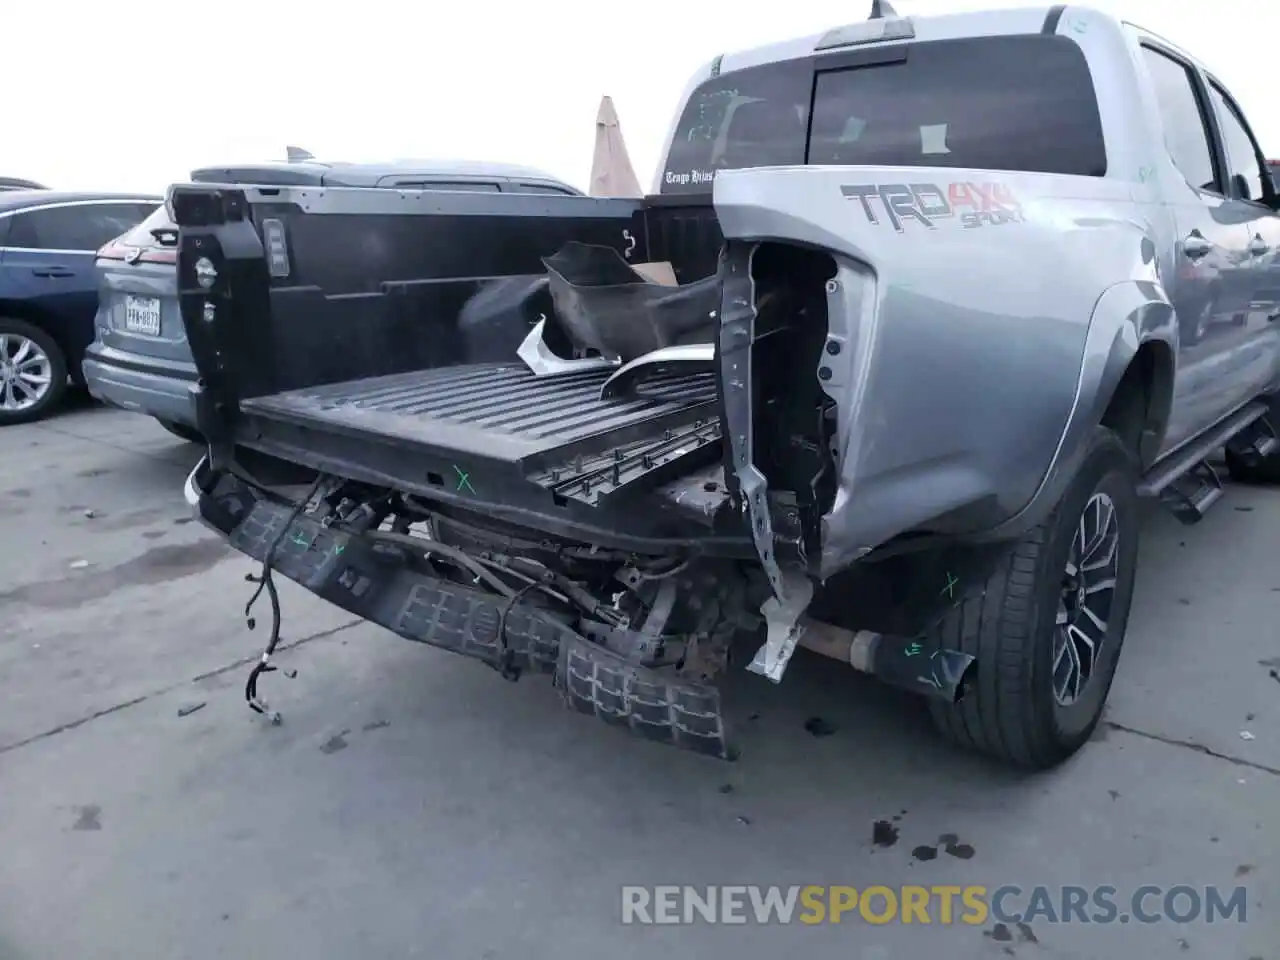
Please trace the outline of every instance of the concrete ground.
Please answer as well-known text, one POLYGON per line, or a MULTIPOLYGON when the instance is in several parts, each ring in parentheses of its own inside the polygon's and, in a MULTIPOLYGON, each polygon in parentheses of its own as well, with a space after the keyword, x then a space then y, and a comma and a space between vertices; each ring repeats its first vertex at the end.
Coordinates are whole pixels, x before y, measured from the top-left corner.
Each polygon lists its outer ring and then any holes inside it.
POLYGON ((1182 528, 1156 510, 1146 523, 1138 595, 1106 726, 1074 760, 1048 775, 1023 776, 956 752, 934 739, 915 702, 799 654, 782 686, 744 675, 730 690, 745 757, 732 766, 642 742, 564 710, 544 679, 509 684, 484 667, 409 643, 352 619, 288 583, 282 587, 292 680, 268 676, 264 691, 286 720, 272 728, 246 710, 240 687, 263 636, 244 631, 247 562, 188 519, 180 484, 199 452, 136 415, 85 407, 44 423, 0 432, 0 958, 435 958, 836 957, 870 960, 1005 957, 1280 959, 1280 639, 1280 491, 1235 489, 1199 528, 1182 528), (1247 922, 1013 926, 871 925, 857 919, 820 926, 621 926, 623 884, 852 884, 1114 885, 1123 897, 1143 884, 1248 887, 1247 922), (805 732, 814 715, 835 729, 828 737, 805 732))

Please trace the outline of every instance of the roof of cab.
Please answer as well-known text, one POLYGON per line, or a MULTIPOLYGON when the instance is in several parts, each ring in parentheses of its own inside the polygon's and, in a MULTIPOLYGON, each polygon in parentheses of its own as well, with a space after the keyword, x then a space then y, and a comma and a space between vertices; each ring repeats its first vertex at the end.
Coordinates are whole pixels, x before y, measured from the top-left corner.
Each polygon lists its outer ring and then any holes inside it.
MULTIPOLYGON (((923 41, 1040 32, 1053 15, 1060 15, 1063 5, 1044 5, 1020 8, 987 10, 926 16, 912 14, 907 3, 899 3, 898 10, 900 17, 910 20, 915 32, 914 41, 923 41)), ((771 63, 812 56, 818 43, 834 29, 847 24, 832 24, 831 28, 818 33, 776 42, 745 50, 725 54, 720 61, 721 72, 725 72, 771 63)), ((849 24, 864 22, 852 19, 849 24)))
POLYGON ((43 189, 26 190, 0 191, 0 212, 7 212, 28 207, 101 200, 109 201, 116 200, 127 202, 161 203, 163 198, 157 195, 150 195, 144 192, 128 193, 92 191, 60 191, 43 189))

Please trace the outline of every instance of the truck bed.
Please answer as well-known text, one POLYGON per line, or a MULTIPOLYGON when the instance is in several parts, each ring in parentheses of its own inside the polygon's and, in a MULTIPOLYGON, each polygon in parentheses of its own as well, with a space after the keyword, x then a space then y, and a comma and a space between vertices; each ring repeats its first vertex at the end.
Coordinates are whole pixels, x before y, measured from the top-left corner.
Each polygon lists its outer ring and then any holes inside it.
POLYGON ((432 369, 341 382, 247 399, 240 405, 262 447, 270 452, 297 445, 317 450, 328 467, 356 464, 418 488, 422 483, 488 499, 503 499, 513 485, 532 484, 559 500, 570 499, 599 507, 627 491, 647 489, 712 462, 720 453, 720 431, 714 375, 710 372, 656 375, 644 381, 635 397, 601 400, 600 388, 612 370, 596 370, 539 378, 521 364, 488 363, 432 369))

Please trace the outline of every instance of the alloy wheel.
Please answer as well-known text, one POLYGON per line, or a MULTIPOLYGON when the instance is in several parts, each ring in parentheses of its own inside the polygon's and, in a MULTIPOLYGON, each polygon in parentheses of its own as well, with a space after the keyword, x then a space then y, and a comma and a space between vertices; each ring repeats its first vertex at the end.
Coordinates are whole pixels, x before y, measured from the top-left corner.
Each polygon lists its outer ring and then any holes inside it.
POLYGON ((0 410, 15 412, 27 410, 37 405, 48 393, 52 384, 53 366, 48 355, 37 343, 22 335, 13 333, 0 333, 0 410))
POLYGON ((1052 657, 1052 676, 1055 699, 1063 707, 1078 701, 1093 677, 1106 640, 1109 620, 1118 577, 1120 534, 1115 505, 1110 496, 1100 492, 1094 494, 1085 505, 1074 532, 1058 600, 1052 657))

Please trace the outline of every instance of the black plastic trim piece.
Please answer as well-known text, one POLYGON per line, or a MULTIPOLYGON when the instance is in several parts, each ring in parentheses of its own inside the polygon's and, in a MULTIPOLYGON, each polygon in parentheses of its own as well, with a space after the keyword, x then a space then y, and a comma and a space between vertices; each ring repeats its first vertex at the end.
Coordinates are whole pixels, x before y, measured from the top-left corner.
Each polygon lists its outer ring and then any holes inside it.
POLYGON ((819 73, 837 70, 902 63, 907 61, 911 43, 897 43, 889 45, 849 49, 841 48, 815 53, 812 57, 814 73, 819 73))

